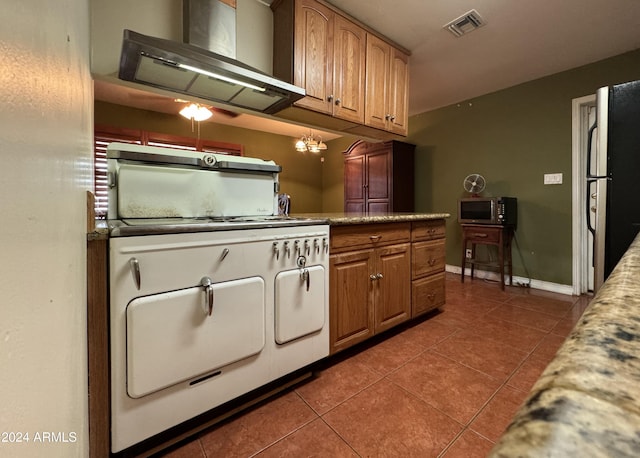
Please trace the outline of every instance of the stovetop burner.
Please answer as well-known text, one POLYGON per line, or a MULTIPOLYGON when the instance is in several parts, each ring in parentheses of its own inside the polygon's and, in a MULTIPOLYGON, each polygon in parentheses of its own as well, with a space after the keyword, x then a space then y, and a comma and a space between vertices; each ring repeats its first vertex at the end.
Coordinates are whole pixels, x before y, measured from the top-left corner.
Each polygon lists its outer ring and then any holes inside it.
POLYGON ((301 226, 327 223, 325 219, 309 218, 300 218, 277 215, 263 215, 253 216, 207 217, 199 218, 179 218, 175 217, 163 218, 143 218, 112 220, 107 221, 111 237, 143 235, 215 231, 226 230, 253 229, 289 226, 301 226))

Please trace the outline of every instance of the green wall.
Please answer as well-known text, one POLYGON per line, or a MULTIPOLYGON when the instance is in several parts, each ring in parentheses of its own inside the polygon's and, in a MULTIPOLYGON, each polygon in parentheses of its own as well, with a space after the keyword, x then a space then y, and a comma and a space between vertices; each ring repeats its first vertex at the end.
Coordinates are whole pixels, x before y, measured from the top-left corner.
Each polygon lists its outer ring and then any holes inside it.
MULTIPOLYGON (((609 59, 411 117, 406 141, 416 145, 415 181, 416 211, 447 212, 453 216, 447 221, 447 264, 460 266, 460 229, 457 223, 457 200, 466 195, 462 187, 463 178, 470 173, 481 173, 487 180, 485 195, 509 195, 519 198, 518 226, 514 248, 514 275, 566 285, 572 284, 571 201, 571 111, 572 99, 595 93, 599 86, 640 79, 640 49, 609 59), (563 185, 543 185, 544 173, 563 173, 563 185)), ((320 155, 294 152, 295 138, 204 122, 200 134, 204 138, 244 145, 246 155, 276 160, 284 169, 280 177, 282 191, 292 195, 292 212, 343 212, 343 153, 357 138, 349 135, 326 143, 329 148, 320 155)), ((183 136, 195 136, 189 122, 176 115, 157 113, 95 101, 95 123, 170 133, 183 136)))
POLYGON ((457 221, 457 199, 467 196, 462 185, 464 177, 471 173, 481 173, 488 183, 483 195, 518 197, 518 226, 513 251, 514 275, 568 285, 572 284, 572 150, 572 99, 592 94, 601 86, 640 79, 640 50, 609 59, 411 117, 407 141, 416 144, 416 211, 447 212, 453 216, 447 221, 447 264, 460 266, 461 231, 457 221), (544 173, 563 173, 563 185, 543 185, 544 173))

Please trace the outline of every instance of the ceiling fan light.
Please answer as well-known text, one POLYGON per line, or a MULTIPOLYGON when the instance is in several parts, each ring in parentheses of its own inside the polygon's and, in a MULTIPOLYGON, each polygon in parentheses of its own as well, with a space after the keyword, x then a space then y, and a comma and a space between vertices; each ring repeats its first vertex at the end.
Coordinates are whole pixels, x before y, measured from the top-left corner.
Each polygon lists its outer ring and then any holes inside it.
POLYGON ((203 121, 209 119, 213 113, 207 108, 194 103, 192 103, 184 108, 178 113, 187 119, 198 121, 203 121))
POLYGON ((210 118, 212 118, 211 117, 213 113, 208 109, 207 108, 202 106, 198 106, 195 114, 193 117, 195 121, 204 121, 210 118))
POLYGON ((196 104, 191 104, 187 106, 186 106, 180 110, 179 114, 187 119, 192 119, 194 115, 195 110, 197 109, 195 105, 196 104))

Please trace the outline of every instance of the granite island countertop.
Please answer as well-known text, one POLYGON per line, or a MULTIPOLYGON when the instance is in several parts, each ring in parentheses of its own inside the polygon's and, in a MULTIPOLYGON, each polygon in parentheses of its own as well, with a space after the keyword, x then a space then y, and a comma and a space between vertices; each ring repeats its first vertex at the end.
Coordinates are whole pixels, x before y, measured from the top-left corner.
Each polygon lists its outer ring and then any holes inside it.
POLYGON ((640 457, 640 235, 638 235, 626 253, 592 301, 572 332, 531 390, 530 394, 489 456, 498 457, 640 457))
MULTIPOLYGON (((397 212, 395 213, 302 213, 288 215, 292 219, 311 219, 320 223, 327 223, 333 226, 360 224, 403 222, 435 220, 449 218, 451 214, 445 213, 403 213, 397 212)), ((95 228, 87 232, 87 241, 109 239, 112 229, 108 221, 102 220, 95 220, 95 228)), ((212 227, 208 227, 204 222, 194 229, 187 230, 187 225, 177 226, 182 228, 182 232, 216 230, 212 227)), ((239 225, 238 228, 243 229, 239 225)))
POLYGON ((329 224, 334 226, 343 225, 362 224, 381 223, 404 222, 433 220, 440 219, 445 219, 450 217, 450 213, 432 213, 394 212, 384 213, 338 212, 336 213, 309 213, 291 214, 290 217, 310 218, 310 217, 327 220, 329 224))

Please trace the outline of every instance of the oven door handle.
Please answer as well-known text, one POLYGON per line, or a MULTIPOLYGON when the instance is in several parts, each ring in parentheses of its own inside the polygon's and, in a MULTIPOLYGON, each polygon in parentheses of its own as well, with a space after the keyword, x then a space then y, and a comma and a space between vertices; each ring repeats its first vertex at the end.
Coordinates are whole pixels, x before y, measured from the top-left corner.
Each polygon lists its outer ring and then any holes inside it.
POLYGON ((133 257, 129 259, 129 264, 131 272, 133 276, 134 282, 138 290, 140 290, 141 286, 141 282, 140 269, 138 258, 133 257))
POLYGON ((205 289, 206 299, 205 308, 205 312, 208 316, 212 316, 214 302, 213 285, 213 280, 209 277, 203 277, 201 280, 201 284, 205 289))
POLYGON ((310 287, 310 275, 309 271, 304 265, 304 261, 302 261, 302 265, 299 267, 301 268, 300 273, 300 279, 302 283, 306 285, 306 291, 309 291, 310 287))

